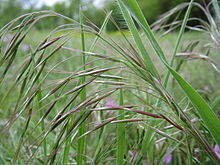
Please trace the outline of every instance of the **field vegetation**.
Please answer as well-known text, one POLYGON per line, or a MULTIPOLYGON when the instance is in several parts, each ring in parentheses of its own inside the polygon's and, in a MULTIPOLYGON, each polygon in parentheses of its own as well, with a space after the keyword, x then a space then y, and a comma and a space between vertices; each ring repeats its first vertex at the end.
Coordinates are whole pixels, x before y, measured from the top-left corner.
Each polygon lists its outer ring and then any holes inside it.
POLYGON ((217 0, 213 0, 208 4, 202 5, 192 0, 186 3, 181 3, 161 16, 150 26, 149 23, 136 0, 119 0, 114 3, 118 8, 117 13, 122 19, 119 24, 114 18, 115 14, 113 10, 108 10, 101 25, 97 25, 87 17, 80 7, 78 21, 57 12, 46 10, 33 12, 19 16, 3 26, 0 31, 0 164, 76 164, 80 165, 89 164, 133 164, 163 165, 174 164, 178 165, 193 164, 220 164, 220 89, 220 58, 219 53, 220 47, 219 36, 220 11, 217 0), (52 17, 59 19, 58 23, 45 29, 38 26, 52 17), (204 15, 204 19, 190 15, 191 11, 199 10, 204 15), (111 32, 106 29, 110 23, 118 32, 111 32))

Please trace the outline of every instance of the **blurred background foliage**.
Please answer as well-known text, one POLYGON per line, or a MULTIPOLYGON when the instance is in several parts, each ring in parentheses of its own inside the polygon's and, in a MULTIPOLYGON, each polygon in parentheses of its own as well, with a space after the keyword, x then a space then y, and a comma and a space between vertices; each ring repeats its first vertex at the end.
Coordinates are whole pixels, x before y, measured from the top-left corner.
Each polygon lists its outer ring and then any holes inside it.
MULTIPOLYGON (((112 16, 115 21, 119 24, 121 28, 126 28, 125 24, 122 18, 118 8, 114 0, 67 0, 59 1, 49 6, 45 3, 47 0, 42 1, 41 5, 39 5, 39 0, 0 0, 0 17, 1 15, 0 23, 0 27, 4 26, 7 23, 14 18, 25 13, 30 12, 42 10, 52 10, 59 13, 72 18, 78 20, 79 3, 81 4, 85 15, 90 20, 99 27, 100 27, 104 19, 106 11, 114 10, 112 16)), ((138 0, 143 12, 150 23, 152 23, 163 13, 173 8, 180 3, 189 2, 186 0, 138 0)), ((52 17, 44 22, 44 21, 36 27, 40 29, 42 28, 45 29, 50 28, 59 23, 62 23, 60 18, 52 17)), ((194 16, 198 18, 205 18, 204 14, 198 9, 194 7, 190 16, 194 16)), ((113 24, 109 23, 107 27, 107 31, 115 31, 117 30, 113 24)), ((205 3, 208 4, 209 0, 197 0, 198 3, 203 4, 205 3)), ((193 22, 190 23, 193 24, 193 22)))

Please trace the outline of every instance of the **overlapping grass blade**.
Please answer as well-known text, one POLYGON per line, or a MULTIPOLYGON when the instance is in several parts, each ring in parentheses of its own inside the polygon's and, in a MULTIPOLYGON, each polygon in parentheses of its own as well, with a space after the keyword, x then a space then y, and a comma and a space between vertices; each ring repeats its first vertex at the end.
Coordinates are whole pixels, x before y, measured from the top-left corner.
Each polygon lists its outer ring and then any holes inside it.
MULTIPOLYGON (((190 13, 192 6, 194 0, 191 0, 190 4, 188 6, 186 13, 184 17, 183 23, 182 23, 181 27, 176 43, 171 57, 170 66, 172 67, 174 63, 175 58, 180 44, 182 37, 183 36, 186 25, 189 18, 190 13)), ((169 70, 165 77, 164 84, 165 87, 167 87, 167 85, 169 78, 170 73, 169 70)))
MULTIPOLYGON (((125 153, 126 149, 126 138, 125 127, 125 123, 118 123, 117 126, 117 164, 119 165, 123 165, 124 161, 124 157, 126 152, 125 153)), ((118 115, 118 120, 124 120, 125 118, 125 111, 121 109, 121 111, 120 109, 118 115)), ((120 89, 119 98, 119 105, 123 105, 124 102, 123 97, 123 91, 124 90, 120 89)))
MULTIPOLYGON (((86 150, 86 137, 81 138, 78 142, 77 151, 77 164, 79 165, 83 165, 84 163, 84 157, 86 150)), ((85 46, 85 41, 83 22, 83 14, 81 10, 81 6, 79 12, 81 27, 80 25, 81 29, 81 38, 82 52, 86 51, 84 50, 86 49, 85 46)), ((80 127, 78 132, 78 136, 79 136, 83 135, 86 131, 86 124, 87 123, 83 122, 80 127)), ((81 97, 81 100, 85 100, 86 98, 86 89, 85 86, 82 90, 81 95, 80 93, 81 97)), ((86 59, 84 55, 84 53, 82 55, 82 63, 84 66, 83 70, 87 69, 85 67, 86 59)), ((81 83, 84 83, 85 81, 85 77, 81 77, 81 83)))
POLYGON ((216 16, 218 20, 218 24, 220 21, 220 11, 219 2, 216 0, 212 0, 212 4, 213 4, 216 16))
POLYGON ((204 100, 196 91, 193 87, 192 87, 176 72, 171 68, 166 59, 163 52, 154 36, 154 35, 144 16, 137 3, 136 0, 129 0, 131 1, 126 0, 122 0, 123 4, 125 5, 127 9, 139 24, 145 33, 148 38, 149 41, 154 49, 156 53, 167 68, 178 82, 178 83, 182 88, 190 100, 197 110, 205 124, 214 138, 216 142, 216 143, 220 145, 220 121, 209 106, 204 100))
POLYGON ((102 34, 106 27, 107 23, 108 23, 110 18, 112 14, 112 11, 110 11, 106 16, 100 29, 97 35, 93 41, 93 42, 90 47, 89 51, 92 52, 93 52, 94 49, 97 43, 100 38, 99 36, 102 34))
POLYGON ((152 61, 147 51, 146 50, 144 45, 142 41, 138 31, 133 20, 132 21, 132 17, 129 14, 125 7, 120 0, 118 2, 118 3, 124 16, 124 18, 129 28, 129 29, 131 32, 135 42, 141 53, 142 57, 144 60, 145 66, 150 73, 154 76, 158 78, 158 74, 154 65, 152 62, 152 61))

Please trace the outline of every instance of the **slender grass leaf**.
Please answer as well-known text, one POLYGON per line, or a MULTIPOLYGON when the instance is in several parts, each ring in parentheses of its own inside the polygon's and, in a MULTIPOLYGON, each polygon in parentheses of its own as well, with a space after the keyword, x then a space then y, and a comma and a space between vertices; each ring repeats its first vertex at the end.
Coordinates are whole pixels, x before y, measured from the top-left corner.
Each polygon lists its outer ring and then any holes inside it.
POLYGON ((125 19, 130 30, 132 34, 136 44, 139 49, 141 53, 143 58, 144 58, 145 66, 151 73, 153 75, 158 78, 158 74, 154 65, 153 64, 151 59, 148 53, 145 48, 138 31, 134 22, 132 19, 132 18, 129 13, 126 9, 125 7, 120 0, 118 2, 118 3, 120 7, 125 19))

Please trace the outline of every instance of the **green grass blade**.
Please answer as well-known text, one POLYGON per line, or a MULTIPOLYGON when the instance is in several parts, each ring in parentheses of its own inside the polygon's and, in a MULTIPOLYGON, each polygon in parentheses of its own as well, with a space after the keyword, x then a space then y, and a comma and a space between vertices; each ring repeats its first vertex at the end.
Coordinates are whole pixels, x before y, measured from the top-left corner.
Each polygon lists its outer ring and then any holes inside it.
POLYGON ((220 21, 220 11, 219 2, 216 0, 212 0, 212 2, 215 12, 216 16, 218 20, 219 23, 220 21))
POLYGON ((31 117, 32 111, 32 109, 29 109, 29 112, 27 118, 26 123, 21 135, 18 146, 16 150, 14 160, 13 159, 14 163, 17 159, 19 155, 20 149, 21 151, 22 144, 24 140, 25 135, 29 126, 30 122, 32 115, 31 117))
MULTIPOLYGON (((69 160, 69 154, 71 146, 71 136, 69 136, 66 141, 64 151, 63 161, 63 165, 67 165, 69 160)), ((68 124, 68 128, 69 130, 73 122, 73 117, 69 119, 68 124)))
POLYGON ((104 21, 103 22, 103 23, 100 29, 98 34, 95 38, 92 44, 91 45, 91 46, 89 50, 89 52, 92 52, 94 49, 97 43, 100 38, 99 36, 102 34, 111 16, 112 12, 111 10, 106 16, 104 21))
MULTIPOLYGON (((184 33, 185 28, 188 20, 189 16, 192 6, 194 0, 191 0, 191 1, 187 9, 186 13, 184 17, 183 23, 182 23, 181 27, 176 43, 173 53, 171 58, 170 65, 172 68, 176 55, 176 54, 178 50, 182 37, 184 33)), ((165 77, 164 86, 167 87, 168 79, 169 81, 170 72, 168 72, 165 77)))
MULTIPOLYGON (((37 93, 37 104, 39 109, 43 106, 41 102, 39 101, 42 99, 42 95, 41 88, 39 88, 39 91, 37 93)), ((45 140, 43 142, 43 149, 44 155, 46 158, 47 154, 47 141, 45 137, 45 140)), ((43 119, 40 123, 42 133, 43 132, 45 131, 45 122, 43 119)), ((36 78, 36 85, 39 85, 40 81, 39 83, 39 78, 37 75, 36 78)), ((40 117, 43 117, 44 115, 43 111, 40 111, 40 117)), ((38 76, 40 76, 42 72, 41 71, 35 74, 39 75, 38 74, 40 75, 38 76)), ((43 67, 46 63, 46 61, 45 61, 42 66, 42 71, 44 67, 43 67)), ((36 66, 36 62, 33 60, 35 66, 36 66)))
MULTIPOLYGON (((37 94, 37 96, 38 108, 41 108, 42 107, 42 103, 40 101, 42 98, 42 94, 40 90, 37 94)), ((44 155, 47 156, 47 145, 46 138, 43 143, 43 147, 44 155)), ((41 131, 44 132, 45 130, 45 122, 46 121, 42 120, 40 126, 41 124, 41 131)), ((41 112, 40 110, 40 116, 43 116, 44 115, 42 110, 41 112)))
POLYGON ((154 36, 153 32, 152 32, 150 27, 148 23, 137 2, 135 1, 137 0, 119 0, 123 2, 123 3, 126 7, 130 13, 135 19, 139 24, 147 36, 148 39, 150 43, 154 49, 157 54, 158 55, 165 61, 167 61, 165 56, 162 50, 154 36))
MULTIPOLYGON (((83 161, 85 153, 85 146, 86 140, 85 138, 87 137, 82 137, 84 138, 79 139, 77 149, 77 163, 78 165, 82 165, 84 164, 83 161)), ((82 52, 83 52, 85 52, 85 39, 83 27, 83 16, 81 12, 81 8, 80 11, 80 15, 81 31, 81 38, 82 48, 82 52)), ((79 136, 83 135, 86 131, 86 124, 87 123, 83 122, 80 127, 79 129, 78 136, 79 136)), ((80 96, 81 100, 86 100, 86 91, 85 87, 84 87, 81 92, 80 96)), ((82 62, 84 66, 83 70, 87 69, 85 68, 86 60, 84 54, 84 53, 82 55, 82 62)), ((81 83, 84 83, 85 81, 85 77, 83 77, 85 76, 81 77, 81 83)), ((82 111, 81 114, 83 113, 82 111)))
POLYGON ((210 107, 204 100, 189 83, 185 80, 174 70, 167 64, 166 65, 167 67, 173 76, 177 81, 187 95, 190 100, 195 107, 198 111, 200 116, 207 127, 212 135, 215 139, 218 145, 220 145, 220 121, 213 111, 210 107))
POLYGON ((138 31, 135 25, 133 20, 132 19, 132 18, 121 1, 118 1, 118 3, 122 12, 126 22, 133 36, 135 42, 138 48, 139 49, 142 56, 144 58, 144 62, 146 67, 151 73, 153 75, 158 78, 158 74, 155 67, 154 66, 150 57, 145 48, 138 31))
POLYGON ((211 104, 211 108, 215 111, 218 110, 216 109, 220 107, 220 95, 216 97, 211 104))
MULTIPOLYGON (((126 145, 125 140, 126 142, 125 133, 125 123, 118 123, 117 126, 117 164, 119 165, 123 165, 123 162, 125 154, 126 145)), ((118 120, 124 120, 125 118, 124 114, 124 110, 119 110, 119 115, 118 120)), ((123 105, 123 91, 124 90, 120 89, 120 95, 119 104, 122 105, 123 105)))

